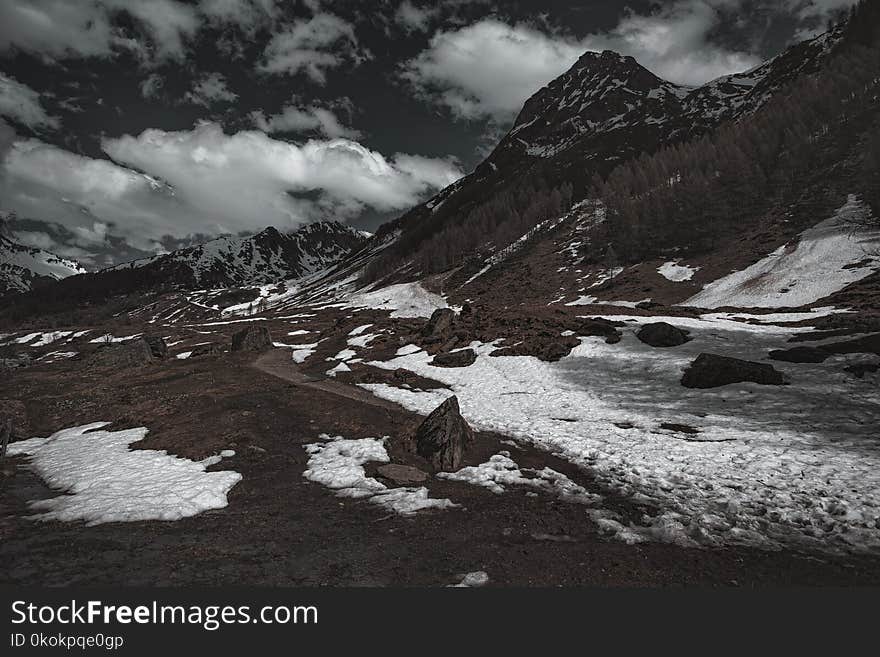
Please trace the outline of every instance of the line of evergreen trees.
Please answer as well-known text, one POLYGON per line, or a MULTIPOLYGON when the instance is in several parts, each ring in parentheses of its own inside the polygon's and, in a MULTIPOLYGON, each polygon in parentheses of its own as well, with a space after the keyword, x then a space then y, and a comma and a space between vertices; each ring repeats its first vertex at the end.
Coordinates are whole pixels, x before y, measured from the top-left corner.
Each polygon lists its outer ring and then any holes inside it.
POLYGON ((736 235, 746 223, 757 220, 772 208, 795 202, 815 191, 803 187, 817 171, 841 168, 839 175, 850 178, 851 190, 862 194, 880 217, 880 152, 878 92, 880 88, 880 48, 877 41, 880 28, 880 0, 865 0, 855 7, 837 52, 818 73, 799 79, 753 115, 725 125, 713 133, 683 144, 673 145, 620 165, 606 179, 594 178, 593 193, 608 209, 607 238, 626 261, 634 262, 682 248, 694 252, 710 249, 736 235), (854 152, 857 163, 844 165, 854 152))
POLYGON ((543 178, 539 177, 517 188, 510 188, 491 194, 489 200, 479 202, 468 211, 455 215, 453 220, 445 223, 441 229, 426 237, 410 234, 402 236, 401 242, 395 245, 395 252, 384 258, 378 258, 369 265, 363 277, 367 280, 375 280, 389 274, 399 267, 402 261, 408 261, 413 270, 424 275, 444 271, 459 264, 476 252, 494 247, 495 251, 501 250, 516 240, 541 221, 559 216, 571 210, 573 191, 571 183, 565 183, 558 187, 550 187, 543 178), (409 248, 409 241, 415 242, 409 248))

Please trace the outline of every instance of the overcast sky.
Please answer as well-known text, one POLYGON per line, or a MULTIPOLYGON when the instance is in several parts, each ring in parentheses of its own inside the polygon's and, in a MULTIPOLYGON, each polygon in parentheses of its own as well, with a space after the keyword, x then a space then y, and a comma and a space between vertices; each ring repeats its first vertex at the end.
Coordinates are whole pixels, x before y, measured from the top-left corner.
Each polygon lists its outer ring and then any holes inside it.
POLYGON ((257 232, 269 224, 286 231, 311 220, 334 219, 370 229, 428 197, 473 168, 511 124, 526 98, 571 66, 584 51, 610 49, 630 55, 659 76, 683 85, 698 85, 722 75, 748 69, 800 39, 822 32, 831 12, 851 5, 852 0, 680 0, 673 2, 626 1, 356 0, 1 0, 0 5, 0 208, 17 240, 74 257, 92 267, 172 248, 218 234, 257 232))

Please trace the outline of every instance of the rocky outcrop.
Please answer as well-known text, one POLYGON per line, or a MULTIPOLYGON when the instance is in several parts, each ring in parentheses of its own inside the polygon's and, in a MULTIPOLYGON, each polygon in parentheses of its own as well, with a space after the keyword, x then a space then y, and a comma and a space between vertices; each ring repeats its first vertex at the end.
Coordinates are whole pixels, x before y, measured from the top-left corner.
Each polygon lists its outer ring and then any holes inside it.
POLYGON ((152 363, 155 359, 151 348, 145 337, 127 342, 111 344, 99 347, 92 355, 90 359, 90 364, 101 367, 125 368, 142 366, 152 363))
POLYGON ((252 324, 246 328, 239 331, 233 334, 231 344, 231 351, 234 352, 246 351, 257 352, 265 351, 273 347, 271 336, 269 330, 264 326, 257 326, 252 324))
POLYGON ((468 348, 457 351, 439 354, 435 355, 431 364, 440 367, 465 367, 475 363, 477 356, 473 350, 468 348))
POLYGON ((665 322, 657 322, 643 325, 635 334, 640 341, 654 347, 662 348, 678 346, 690 340, 689 332, 674 326, 665 322))
POLYGON ((414 439, 416 452, 431 463, 435 469, 443 471, 455 471, 461 466, 463 455, 474 440, 473 432, 460 413, 457 397, 453 396, 445 401, 428 416, 416 431, 414 439))
POLYGON ((831 354, 827 351, 819 347, 803 346, 799 346, 790 349, 782 350, 774 350, 769 352, 769 357, 774 360, 797 363, 823 363, 831 354))
POLYGON ((702 353, 686 370, 681 381, 682 385, 689 388, 712 388, 735 383, 750 382, 765 385, 782 385, 786 383, 782 374, 771 365, 711 354, 702 353))

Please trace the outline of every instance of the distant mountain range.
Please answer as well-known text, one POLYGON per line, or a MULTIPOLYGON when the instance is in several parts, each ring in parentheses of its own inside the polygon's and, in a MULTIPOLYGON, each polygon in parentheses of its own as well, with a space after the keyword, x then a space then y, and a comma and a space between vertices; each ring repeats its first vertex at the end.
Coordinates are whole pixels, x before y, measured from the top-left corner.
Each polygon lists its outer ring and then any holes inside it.
POLYGON ((0 235, 0 296, 7 294, 27 291, 73 275, 85 273, 85 268, 75 261, 59 257, 45 250, 26 246, 0 235))

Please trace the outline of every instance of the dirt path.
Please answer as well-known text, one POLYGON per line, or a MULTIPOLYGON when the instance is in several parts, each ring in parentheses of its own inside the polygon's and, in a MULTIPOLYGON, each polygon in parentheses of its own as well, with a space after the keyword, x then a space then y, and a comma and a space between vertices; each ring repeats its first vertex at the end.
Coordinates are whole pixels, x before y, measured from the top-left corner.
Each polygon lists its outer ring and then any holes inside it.
POLYGON ((399 406, 391 402, 378 398, 363 390, 328 378, 320 379, 312 377, 301 372, 292 360, 289 352, 281 349, 273 349, 259 356, 252 364, 254 368, 298 386, 306 387, 325 392, 343 398, 390 410, 399 411, 404 410, 399 406))

